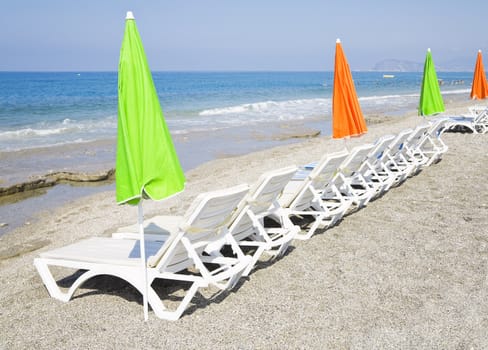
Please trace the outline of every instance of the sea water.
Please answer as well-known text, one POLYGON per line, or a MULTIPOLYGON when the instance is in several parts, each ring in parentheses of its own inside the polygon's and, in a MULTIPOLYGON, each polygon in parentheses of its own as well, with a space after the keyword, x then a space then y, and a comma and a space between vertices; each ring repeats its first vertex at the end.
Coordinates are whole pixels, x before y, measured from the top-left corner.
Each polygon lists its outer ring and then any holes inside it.
MULTIPOLYGON (((289 142, 297 142, 296 138, 274 137, 279 134, 304 133, 315 130, 324 135, 330 134, 332 101, 333 72, 153 72, 153 78, 164 115, 183 168, 188 170, 206 161, 220 157, 237 155, 289 142)), ((54 171, 78 171, 89 172, 111 169, 115 163, 115 141, 117 133, 117 72, 0 72, 0 186, 6 186, 54 171)), ((420 73, 352 72, 363 114, 401 116, 406 110, 415 110, 418 103, 422 77, 420 73), (383 74, 394 75, 388 78, 383 74)), ((452 73, 438 72, 438 78, 442 80, 441 93, 468 99, 472 76, 470 72, 452 73)), ((62 202, 62 198, 75 198, 97 190, 92 188, 70 188, 64 185, 41 195, 44 196, 62 191, 63 195, 55 194, 55 200, 42 202, 62 202)), ((9 229, 13 228, 12 215, 6 220, 6 213, 19 212, 25 200, 15 204, 19 208, 0 206, 0 222, 9 221, 9 229)), ((0 235, 7 230, 0 227, 0 235)))
MULTIPOLYGON (((308 121, 320 118, 323 122, 323 132, 330 132, 331 100, 333 81, 333 72, 154 72, 153 78, 168 127, 173 135, 186 135, 196 132, 209 132, 235 127, 293 121, 308 121)), ((117 119, 117 72, 64 72, 60 73, 12 72, 0 72, 0 152, 91 141, 116 137, 117 119)), ((363 114, 380 113, 399 114, 405 110, 415 108, 418 103, 422 74, 418 73, 394 73, 394 78, 383 78, 384 72, 352 72, 363 114)), ((443 82, 440 89, 447 94, 468 94, 470 89, 471 73, 448 73, 439 72, 438 76, 443 82)))

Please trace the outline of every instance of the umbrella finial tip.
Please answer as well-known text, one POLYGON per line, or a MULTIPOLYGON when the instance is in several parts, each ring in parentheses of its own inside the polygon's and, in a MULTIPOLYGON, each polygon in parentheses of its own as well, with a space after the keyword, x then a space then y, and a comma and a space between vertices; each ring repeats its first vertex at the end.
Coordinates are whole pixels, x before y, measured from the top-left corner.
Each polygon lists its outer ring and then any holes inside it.
POLYGON ((135 19, 132 11, 127 11, 126 18, 126 20, 133 20, 135 19))
POLYGON ((341 41, 338 37, 336 40, 336 43, 340 43, 341 41))

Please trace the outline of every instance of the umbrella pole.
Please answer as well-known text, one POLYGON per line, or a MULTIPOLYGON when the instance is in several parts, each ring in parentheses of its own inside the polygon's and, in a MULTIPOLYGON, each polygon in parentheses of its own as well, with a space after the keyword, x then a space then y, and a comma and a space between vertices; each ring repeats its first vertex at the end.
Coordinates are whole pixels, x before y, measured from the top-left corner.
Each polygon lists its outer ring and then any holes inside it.
POLYGON ((148 293, 147 280, 147 269, 145 249, 144 230, 143 219, 143 215, 142 198, 138 204, 138 220, 140 236, 140 252, 143 271, 143 285, 144 283, 143 294, 144 320, 147 321, 148 319, 148 302, 147 297, 148 293))

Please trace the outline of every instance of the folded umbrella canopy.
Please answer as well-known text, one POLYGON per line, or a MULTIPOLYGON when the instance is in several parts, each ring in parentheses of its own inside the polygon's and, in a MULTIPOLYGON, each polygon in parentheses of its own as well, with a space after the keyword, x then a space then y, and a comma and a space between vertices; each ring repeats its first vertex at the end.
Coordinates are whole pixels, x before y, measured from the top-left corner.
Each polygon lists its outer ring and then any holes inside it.
POLYGON ((354 84, 348 63, 342 48, 340 40, 337 39, 336 44, 335 63, 334 76, 332 110, 332 124, 333 138, 338 139, 353 136, 358 136, 367 132, 367 128, 358 100, 354 84))
POLYGON ((488 86, 486 77, 484 69, 481 51, 479 49, 478 53, 474 72, 472 85, 471 94, 470 95, 471 99, 483 99, 488 97, 488 86))
MULTIPOLYGON (((118 84, 118 130, 116 164, 116 199, 119 204, 138 204, 139 212, 140 248, 145 277, 146 269, 142 205, 142 198, 148 198, 159 201, 183 190, 185 181, 184 175, 172 142, 170 134, 166 125, 143 47, 132 12, 127 12, 125 31, 120 53, 118 84)), ((147 289, 143 294, 145 319, 147 320, 147 289)))
POLYGON ((425 116, 439 113, 444 112, 445 109, 442 96, 440 92, 440 89, 430 48, 427 51, 427 53, 424 65, 423 79, 421 89, 419 108, 418 111, 419 115, 425 116))
POLYGON ((185 179, 169 132, 163 116, 158 97, 147 62, 143 46, 132 14, 129 12, 126 22, 125 32, 120 54, 118 85, 118 129, 116 171, 116 198, 118 203, 138 204, 141 198, 150 198, 154 200, 160 200, 179 192, 183 189, 185 179))

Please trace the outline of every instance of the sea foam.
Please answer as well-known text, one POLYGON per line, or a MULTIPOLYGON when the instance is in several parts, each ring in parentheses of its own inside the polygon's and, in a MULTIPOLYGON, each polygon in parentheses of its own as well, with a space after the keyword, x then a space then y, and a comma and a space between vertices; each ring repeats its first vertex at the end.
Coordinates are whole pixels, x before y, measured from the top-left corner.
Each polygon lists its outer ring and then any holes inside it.
POLYGON ((116 135, 117 122, 115 116, 111 116, 98 120, 92 119, 78 120, 78 121, 66 118, 58 122, 42 122, 19 129, 12 129, 0 130, 0 151, 8 151, 47 146, 51 146, 69 143, 76 143, 95 140, 103 138, 112 137, 116 135))

